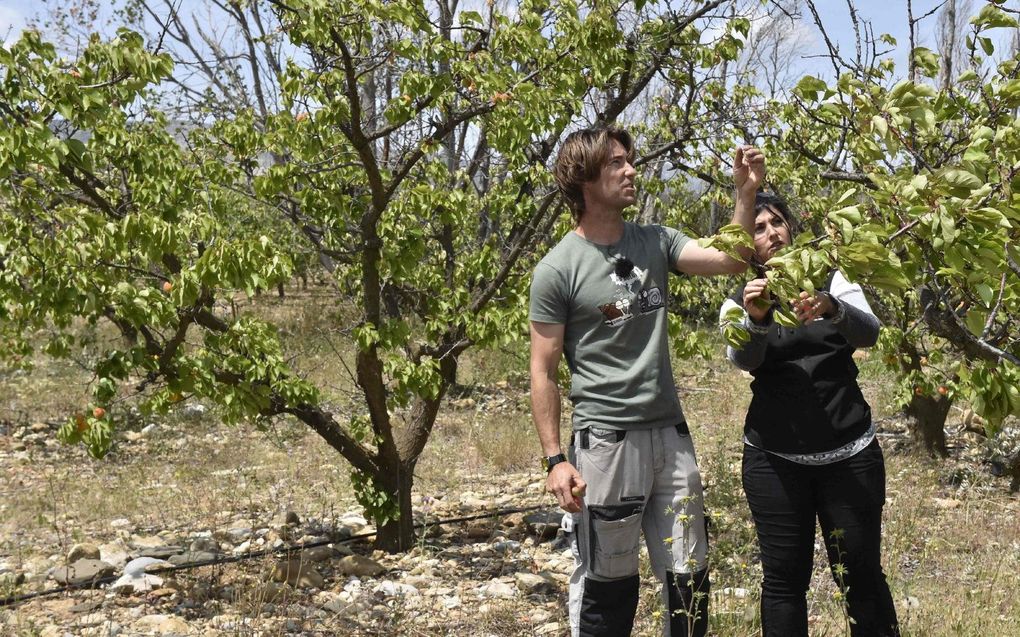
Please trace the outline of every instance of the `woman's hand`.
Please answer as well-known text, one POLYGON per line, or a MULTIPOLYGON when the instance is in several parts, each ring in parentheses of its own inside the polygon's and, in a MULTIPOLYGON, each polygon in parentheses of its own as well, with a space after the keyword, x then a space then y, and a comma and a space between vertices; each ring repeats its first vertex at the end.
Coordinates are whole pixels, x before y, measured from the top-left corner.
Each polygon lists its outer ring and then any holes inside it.
POLYGON ((807 292, 800 292, 800 299, 792 302, 792 306, 798 321, 805 324, 817 319, 831 316, 835 313, 836 309, 833 305, 832 300, 829 294, 817 291, 815 295, 811 295, 807 292))
POLYGON ((751 280, 745 285, 743 295, 743 305, 745 310, 752 320, 759 324, 764 322, 767 315, 771 302, 771 297, 767 289, 767 279, 763 278, 751 280))
POLYGON ((751 145, 741 145, 736 148, 733 165, 733 172, 734 184, 740 196, 748 196, 752 198, 764 183, 766 173, 765 164, 765 157, 763 151, 751 145))

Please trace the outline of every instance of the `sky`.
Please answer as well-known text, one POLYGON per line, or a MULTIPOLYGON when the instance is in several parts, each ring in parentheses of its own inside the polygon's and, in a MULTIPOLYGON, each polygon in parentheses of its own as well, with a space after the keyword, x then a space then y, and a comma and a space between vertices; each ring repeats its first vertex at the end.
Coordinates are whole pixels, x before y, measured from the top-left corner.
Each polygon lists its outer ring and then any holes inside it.
MULTIPOLYGON (((875 35, 887 33, 896 38, 898 44, 893 55, 897 68, 903 68, 908 41, 907 32, 907 0, 852 0, 862 19, 871 21, 875 35)), ((830 37, 840 46, 841 52, 852 56, 854 37, 846 2, 842 0, 820 0, 816 4, 830 37)), ((8 43, 16 39, 29 17, 38 10, 42 3, 35 0, 0 0, 0 39, 8 43)), ((935 49, 935 32, 936 18, 932 16, 923 22, 918 34, 917 44, 935 49)), ((822 54, 824 45, 816 27, 810 22, 803 24, 804 37, 808 38, 807 47, 809 53, 822 54)), ((823 73, 830 67, 827 60, 807 57, 799 60, 803 73, 823 73)), ((914 0, 913 9, 915 17, 922 15, 941 4, 941 0, 914 0)), ((998 29, 998 36, 1005 42, 1005 29, 998 29)), ((198 4, 197 0, 183 0, 183 5, 198 4)), ((973 0, 973 6, 980 7, 983 3, 979 0, 973 0)), ((60 0, 51 0, 55 5, 60 0)))

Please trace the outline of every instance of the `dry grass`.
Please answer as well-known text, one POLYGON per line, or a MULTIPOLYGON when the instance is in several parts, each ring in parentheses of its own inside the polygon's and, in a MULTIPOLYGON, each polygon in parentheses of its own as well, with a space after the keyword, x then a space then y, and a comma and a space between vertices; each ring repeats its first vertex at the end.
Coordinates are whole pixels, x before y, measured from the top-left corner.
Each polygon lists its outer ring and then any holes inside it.
MULTIPOLYGON (((159 422, 158 433, 144 449, 124 445, 99 463, 75 448, 34 449, 27 463, 1 458, 0 557, 63 552, 76 541, 110 534, 110 520, 127 517, 134 527, 185 533, 213 528, 240 515, 260 524, 287 508, 325 519, 354 508, 345 462, 306 427, 282 420, 269 432, 224 427, 209 413, 198 417, 168 416, 135 423, 159 422)), ((1020 635, 1020 532, 1020 499, 1007 493, 1007 481, 991 477, 984 467, 955 450, 953 460, 940 463, 917 457, 905 447, 903 435, 887 434, 882 439, 887 458, 888 494, 883 541, 884 563, 905 636, 1020 635)), ((709 361, 677 361, 675 370, 708 489, 707 500, 713 522, 712 546, 713 590, 712 622, 715 635, 740 637, 758 634, 757 603, 760 573, 753 530, 739 482, 740 427, 749 397, 748 380, 719 357, 709 361)), ((514 472, 537 472, 538 445, 527 407, 526 358, 523 347, 508 352, 470 354, 460 369, 460 382, 440 416, 416 475, 419 495, 474 491, 481 497, 500 495, 486 478, 514 472)), ((334 327, 336 310, 326 300, 309 295, 281 303, 269 297, 243 308, 284 323, 284 341, 308 377, 321 385, 339 415, 358 407, 349 372, 351 353, 334 327)), ((73 364, 42 361, 31 375, 0 374, 0 423, 7 421, 7 436, 15 426, 65 417, 87 401, 88 374, 73 364)), ((810 599, 812 635, 847 635, 823 551, 818 549, 810 599)), ((530 609, 519 601, 492 605, 471 625, 446 626, 442 635, 529 634, 514 622, 530 609)), ((862 367, 862 384, 879 420, 893 417, 889 379, 867 362, 862 367)), ((661 602, 646 568, 636 635, 657 635, 661 602)), ((392 634, 400 615, 397 608, 390 624, 367 624, 354 634, 392 634)), ((253 614, 263 602, 256 590, 238 603, 253 614)), ((0 424, 0 457, 9 455, 9 440, 0 424)), ((24 634, 33 634, 26 618, 24 634)))

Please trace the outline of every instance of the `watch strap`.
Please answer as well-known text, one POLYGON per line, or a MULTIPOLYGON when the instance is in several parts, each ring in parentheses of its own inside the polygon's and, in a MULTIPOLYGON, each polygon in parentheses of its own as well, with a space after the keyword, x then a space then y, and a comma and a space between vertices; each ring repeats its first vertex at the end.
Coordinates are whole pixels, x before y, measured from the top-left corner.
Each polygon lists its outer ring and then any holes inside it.
POLYGON ((555 455, 543 457, 542 460, 542 465, 546 472, 550 472, 555 465, 567 460, 566 456, 562 453, 560 453, 555 455))

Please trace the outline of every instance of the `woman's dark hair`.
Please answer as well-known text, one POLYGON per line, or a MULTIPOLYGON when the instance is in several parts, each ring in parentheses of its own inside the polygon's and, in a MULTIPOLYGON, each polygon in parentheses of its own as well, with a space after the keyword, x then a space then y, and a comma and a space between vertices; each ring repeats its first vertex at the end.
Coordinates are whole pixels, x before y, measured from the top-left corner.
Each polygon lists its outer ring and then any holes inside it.
POLYGON ((763 210, 767 208, 773 209, 781 215, 792 231, 795 225, 796 221, 789 209, 788 205, 784 199, 778 195, 772 193, 762 192, 757 192, 755 200, 754 211, 755 217, 763 210))

